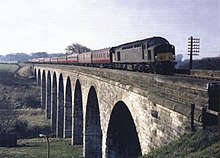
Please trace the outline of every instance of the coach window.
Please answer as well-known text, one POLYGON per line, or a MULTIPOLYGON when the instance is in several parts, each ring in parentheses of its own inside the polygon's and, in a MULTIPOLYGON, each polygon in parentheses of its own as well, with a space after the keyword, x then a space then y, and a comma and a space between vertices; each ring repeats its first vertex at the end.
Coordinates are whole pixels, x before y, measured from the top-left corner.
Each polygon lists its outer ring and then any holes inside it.
POLYGON ((148 50, 148 60, 151 60, 152 56, 151 55, 151 50, 148 50))
POLYGON ((120 61, 120 52, 117 52, 118 61, 120 61))

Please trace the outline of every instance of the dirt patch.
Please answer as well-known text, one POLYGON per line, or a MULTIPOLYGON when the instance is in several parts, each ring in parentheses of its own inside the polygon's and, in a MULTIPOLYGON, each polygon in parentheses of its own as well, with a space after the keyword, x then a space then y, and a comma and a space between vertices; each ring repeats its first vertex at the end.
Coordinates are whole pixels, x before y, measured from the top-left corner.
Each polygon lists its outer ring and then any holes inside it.
POLYGON ((33 66, 28 64, 23 66, 22 66, 17 70, 16 75, 20 77, 27 78, 29 78, 33 76, 33 66))

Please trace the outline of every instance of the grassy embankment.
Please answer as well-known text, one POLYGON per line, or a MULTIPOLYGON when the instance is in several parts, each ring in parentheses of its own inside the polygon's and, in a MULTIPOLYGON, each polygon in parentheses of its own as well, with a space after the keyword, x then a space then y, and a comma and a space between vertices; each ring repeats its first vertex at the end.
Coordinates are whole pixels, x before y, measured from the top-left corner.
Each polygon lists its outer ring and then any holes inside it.
POLYGON ((18 67, 17 65, 0 64, 0 133, 17 133, 19 138, 36 137, 38 134, 38 132, 45 132, 49 130, 50 126, 49 121, 45 119, 45 115, 43 110, 39 108, 40 106, 40 88, 35 85, 33 80, 23 79, 14 77, 14 74, 18 67))
MULTIPOLYGON (((40 139, 36 139, 39 133, 50 133, 50 123, 45 117, 45 112, 40 108, 40 87, 36 86, 33 80, 17 78, 13 76, 18 67, 17 65, 0 64, 0 133, 17 133, 19 138, 36 138, 34 139, 20 139, 18 142, 18 147, 14 148, 8 148, 0 147, 0 157, 15 158, 29 158, 46 157, 46 140, 40 139)), ((82 146, 69 146, 70 140, 60 140, 52 139, 51 142, 51 157, 69 157, 82 155, 82 146)))
POLYGON ((161 148, 157 149, 153 151, 147 155, 143 156, 143 158, 220 158, 220 137, 218 134, 217 129, 215 129, 210 130, 198 130, 198 131, 194 133, 190 133, 183 136, 177 141, 171 143, 161 148))

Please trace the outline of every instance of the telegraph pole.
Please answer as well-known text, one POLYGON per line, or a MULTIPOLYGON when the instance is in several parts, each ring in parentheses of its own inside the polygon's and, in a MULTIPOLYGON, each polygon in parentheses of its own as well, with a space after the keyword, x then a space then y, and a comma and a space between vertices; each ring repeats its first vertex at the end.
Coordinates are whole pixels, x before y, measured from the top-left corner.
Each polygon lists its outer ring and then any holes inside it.
POLYGON ((190 55, 190 63, 189 68, 191 71, 192 67, 193 55, 199 55, 200 43, 200 39, 199 38, 195 38, 191 36, 191 37, 188 38, 188 50, 189 54, 187 55, 190 55))

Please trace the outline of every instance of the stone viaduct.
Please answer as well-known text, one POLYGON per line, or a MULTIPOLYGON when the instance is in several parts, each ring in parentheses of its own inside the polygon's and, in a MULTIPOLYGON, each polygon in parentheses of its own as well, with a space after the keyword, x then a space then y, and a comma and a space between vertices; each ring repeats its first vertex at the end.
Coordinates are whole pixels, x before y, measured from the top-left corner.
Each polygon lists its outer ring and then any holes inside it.
POLYGON ((195 104, 195 119, 197 128, 201 125, 201 108, 207 105, 208 99, 207 86, 208 82, 194 79, 184 79, 179 77, 158 75, 98 68, 90 68, 74 66, 46 65, 34 65, 34 69, 38 84, 41 86, 41 102, 42 106, 46 111, 46 117, 51 120, 52 131, 57 137, 66 138, 71 138, 72 145, 83 145, 83 157, 124 157, 128 158, 138 157, 147 153, 153 149, 159 147, 179 138, 183 134, 190 130, 190 122, 191 104, 195 104))

